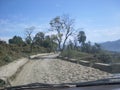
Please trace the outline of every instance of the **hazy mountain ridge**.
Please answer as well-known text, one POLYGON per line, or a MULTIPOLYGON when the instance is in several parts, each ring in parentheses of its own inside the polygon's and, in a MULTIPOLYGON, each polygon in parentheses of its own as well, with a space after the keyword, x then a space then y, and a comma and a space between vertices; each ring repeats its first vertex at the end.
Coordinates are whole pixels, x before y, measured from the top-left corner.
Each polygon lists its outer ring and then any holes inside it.
POLYGON ((113 41, 109 41, 102 43, 100 43, 101 47, 106 50, 113 51, 115 51, 120 52, 120 38, 119 40, 113 41))

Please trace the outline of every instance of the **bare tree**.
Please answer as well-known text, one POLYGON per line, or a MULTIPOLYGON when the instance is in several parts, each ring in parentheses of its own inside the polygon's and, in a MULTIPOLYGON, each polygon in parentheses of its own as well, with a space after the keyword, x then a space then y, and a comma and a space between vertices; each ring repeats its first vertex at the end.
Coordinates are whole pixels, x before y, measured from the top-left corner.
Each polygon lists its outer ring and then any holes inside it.
POLYGON ((62 50, 64 50, 67 39, 72 35, 74 34, 72 33, 76 30, 73 28, 74 23, 74 19, 71 19, 68 15, 64 15, 62 19, 63 23, 63 28, 64 26, 63 30, 64 28, 65 38, 63 41, 63 46, 62 50))
POLYGON ((78 50, 77 45, 78 47, 77 43, 78 41, 76 35, 74 38, 74 49, 78 50))
POLYGON ((30 26, 32 27, 25 28, 25 32, 26 36, 25 40, 28 45, 30 45, 30 52, 32 52, 33 41, 32 34, 35 28, 34 26, 30 26))
POLYGON ((86 40, 86 36, 84 31, 79 31, 77 38, 78 37, 79 44, 80 43, 84 46, 86 40))
POLYGON ((62 16, 61 17, 59 16, 55 17, 54 19, 50 21, 51 29, 52 31, 56 31, 57 33, 56 37, 58 42, 59 50, 63 51, 64 50, 67 39, 73 34, 74 28, 73 29, 74 20, 69 17, 68 15, 66 15, 62 16), (63 41, 63 45, 62 43, 63 41))
POLYGON ((58 44, 59 51, 60 49, 61 51, 61 47, 63 32, 62 34, 63 24, 61 20, 60 16, 56 16, 58 17, 52 18, 54 19, 50 21, 51 29, 52 31, 56 31, 57 33, 56 37, 58 44))

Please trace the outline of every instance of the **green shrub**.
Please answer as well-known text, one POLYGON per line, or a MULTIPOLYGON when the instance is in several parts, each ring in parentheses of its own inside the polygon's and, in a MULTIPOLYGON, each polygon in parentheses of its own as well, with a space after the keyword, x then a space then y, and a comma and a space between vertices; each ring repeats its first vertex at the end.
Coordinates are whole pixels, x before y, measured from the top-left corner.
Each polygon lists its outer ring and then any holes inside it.
POLYGON ((101 54, 97 54, 97 56, 96 56, 98 60, 98 62, 103 63, 112 63, 112 59, 111 55, 110 55, 106 53, 99 53, 101 54))
POLYGON ((0 79, 0 87, 2 87, 6 84, 4 80, 0 79))
POLYGON ((3 59, 5 63, 8 63, 12 61, 12 58, 10 56, 6 55, 3 59))
POLYGON ((68 50, 64 50, 61 54, 61 56, 70 58, 79 59, 84 59, 82 58, 87 59, 88 57, 92 57, 92 55, 87 53, 82 52, 75 50, 70 50, 72 49, 68 50))

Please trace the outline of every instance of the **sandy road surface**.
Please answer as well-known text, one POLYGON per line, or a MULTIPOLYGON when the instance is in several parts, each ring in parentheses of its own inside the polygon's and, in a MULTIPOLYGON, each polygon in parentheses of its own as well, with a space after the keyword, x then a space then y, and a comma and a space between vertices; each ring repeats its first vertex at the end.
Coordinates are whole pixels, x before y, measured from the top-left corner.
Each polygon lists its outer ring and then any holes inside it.
POLYGON ((6 78, 4 79, 9 78, 15 74, 19 68, 23 66, 24 64, 28 62, 28 59, 24 58, 17 60, 8 64, 1 67, 0 68, 0 79, 3 79, 6 78))
POLYGON ((104 78, 110 75, 110 74, 107 73, 99 70, 97 69, 92 68, 88 67, 73 63, 65 61, 58 59, 53 58, 53 59, 49 57, 54 57, 57 55, 48 55, 43 59, 37 59, 31 60, 26 64, 18 75, 11 83, 13 86, 16 85, 21 85, 26 84, 39 82, 40 83, 48 83, 53 84, 58 83, 56 84, 63 83, 79 82, 83 81, 94 80, 104 78))

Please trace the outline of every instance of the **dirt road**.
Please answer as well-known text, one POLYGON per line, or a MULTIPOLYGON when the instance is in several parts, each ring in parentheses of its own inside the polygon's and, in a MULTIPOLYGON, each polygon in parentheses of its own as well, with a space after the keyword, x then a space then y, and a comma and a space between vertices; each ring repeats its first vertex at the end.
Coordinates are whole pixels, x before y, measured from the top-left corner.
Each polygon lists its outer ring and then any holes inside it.
POLYGON ((110 74, 107 73, 99 70, 97 69, 92 68, 73 63, 53 58, 57 55, 48 55, 44 56, 44 58, 38 59, 39 58, 31 60, 25 65, 21 71, 17 76, 11 83, 13 86, 16 85, 21 85, 26 84, 39 82, 40 83, 47 83, 54 84, 65 83, 78 82, 91 80, 95 80, 99 79, 104 78, 110 75, 110 74))
POLYGON ((22 67, 26 62, 27 64, 28 60, 29 59, 23 58, 20 59, 15 61, 1 67, 0 68, 0 79, 3 79, 4 81, 4 79, 12 77, 17 71, 20 67, 22 67))

